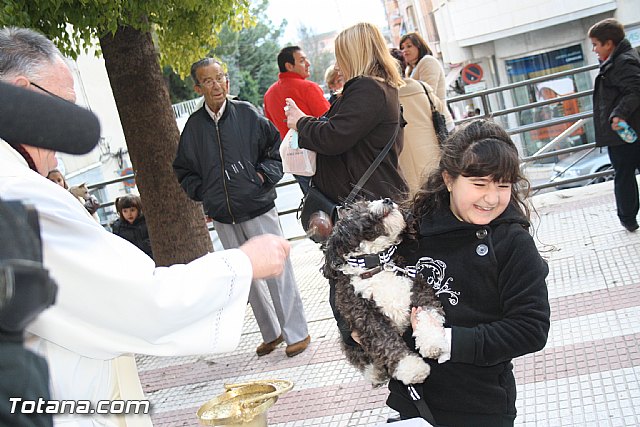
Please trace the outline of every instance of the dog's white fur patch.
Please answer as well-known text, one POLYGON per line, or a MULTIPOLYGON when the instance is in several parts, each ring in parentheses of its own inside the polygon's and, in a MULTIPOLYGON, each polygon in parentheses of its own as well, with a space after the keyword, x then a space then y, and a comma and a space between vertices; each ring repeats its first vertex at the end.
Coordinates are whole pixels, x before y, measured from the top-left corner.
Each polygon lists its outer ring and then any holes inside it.
POLYGON ((405 384, 411 384, 422 383, 430 373, 430 366, 421 358, 414 354, 406 356, 400 360, 394 373, 393 372, 393 377, 401 381, 405 384))
POLYGON ((417 326, 413 334, 416 339, 416 347, 423 357, 436 359, 444 352, 448 350, 448 344, 443 331, 444 318, 435 308, 424 308, 417 315, 417 326))
POLYGON ((392 272, 383 271, 367 279, 363 279, 358 276, 353 276, 351 282, 354 287, 355 293, 366 299, 373 299, 384 314, 390 318, 401 334, 409 326, 410 320, 410 311, 412 280, 403 276, 399 276, 392 272))

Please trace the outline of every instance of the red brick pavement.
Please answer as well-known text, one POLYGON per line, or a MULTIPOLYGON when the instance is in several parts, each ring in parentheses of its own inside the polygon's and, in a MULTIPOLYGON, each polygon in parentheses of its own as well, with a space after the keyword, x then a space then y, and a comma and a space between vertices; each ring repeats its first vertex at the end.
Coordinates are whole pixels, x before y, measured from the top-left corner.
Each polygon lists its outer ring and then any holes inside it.
MULTIPOLYGON (((519 358, 514 361, 517 384, 527 384, 636 366, 640 365, 640 334, 632 334, 551 348, 519 358)), ((278 355, 270 355, 259 358, 252 352, 203 360, 192 363, 141 372, 141 377, 145 392, 151 392, 172 387, 194 384, 253 373, 257 374, 300 366, 320 364, 341 359, 339 345, 336 340, 313 341, 308 350, 296 357, 283 359, 278 355)), ((336 414, 346 414, 384 406, 387 393, 386 387, 374 389, 362 380, 345 384, 294 390, 284 395, 269 412, 269 423, 276 423, 301 420, 336 414)), ((556 321, 614 310, 640 306, 640 283, 557 298, 551 300, 552 320, 556 321)), ((154 414, 153 421, 156 426, 172 426, 195 425, 195 413, 197 407, 154 414)))

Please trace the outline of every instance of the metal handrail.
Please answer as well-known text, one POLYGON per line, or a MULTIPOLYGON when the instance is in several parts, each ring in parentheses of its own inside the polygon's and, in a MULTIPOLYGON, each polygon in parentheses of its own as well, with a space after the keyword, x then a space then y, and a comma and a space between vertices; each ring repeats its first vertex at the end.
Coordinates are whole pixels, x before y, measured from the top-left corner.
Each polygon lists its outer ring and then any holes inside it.
POLYGON ((493 111, 490 114, 491 117, 496 117, 510 114, 536 108, 547 105, 553 104, 567 100, 588 96, 592 95, 593 90, 585 90, 587 91, 576 92, 566 95, 561 96, 547 100, 538 101, 536 102, 501 110, 493 111))
POLYGON ((555 118, 526 125, 519 126, 515 128, 506 129, 507 133, 511 135, 525 132, 542 128, 549 126, 566 123, 574 122, 581 119, 589 118, 593 116, 592 111, 583 112, 571 115, 555 118))
POLYGON ((607 177, 613 175, 613 170, 604 170, 606 171, 597 172, 579 177, 573 178, 539 184, 535 186, 531 186, 531 191, 540 190, 548 188, 557 187, 566 184, 574 183, 583 181, 588 180, 592 180, 596 178, 603 177, 607 177))
POLYGON ((534 78, 518 82, 508 84, 471 93, 454 97, 447 99, 447 103, 451 103, 461 101, 504 91, 537 83, 555 79, 562 77, 581 73, 593 70, 599 68, 598 63, 576 68, 534 78))
POLYGON ((595 143, 590 143, 578 146, 566 148, 539 154, 527 157, 522 158, 521 161, 522 163, 526 163, 557 156, 559 155, 568 154, 592 148, 595 148, 595 143))
POLYGON ((195 110, 198 103, 202 98, 201 97, 193 99, 175 104, 171 105, 176 119, 186 115, 190 115, 195 110))
POLYGON ((555 137, 549 142, 539 149, 532 155, 538 155, 548 150, 558 142, 563 140, 570 135, 579 128, 584 126, 585 120, 580 118, 579 120, 568 127, 568 128, 561 132, 561 134, 555 137))

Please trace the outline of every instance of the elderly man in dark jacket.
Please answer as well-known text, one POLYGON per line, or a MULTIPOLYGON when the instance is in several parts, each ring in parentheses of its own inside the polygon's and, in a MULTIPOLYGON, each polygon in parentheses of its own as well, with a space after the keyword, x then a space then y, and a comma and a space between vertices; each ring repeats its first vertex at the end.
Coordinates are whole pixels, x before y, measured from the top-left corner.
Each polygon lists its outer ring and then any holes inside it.
MULTIPOLYGON (((220 240, 225 249, 237 248, 251 237, 267 233, 282 235, 274 200, 276 196, 275 186, 283 174, 279 153, 280 137, 278 130, 249 103, 228 98, 229 81, 222 64, 211 58, 205 58, 193 64, 191 70, 196 92, 205 98, 204 106, 192 114, 184 128, 173 167, 181 186, 192 200, 202 201, 206 215, 212 218, 220 240)), ((264 341, 255 351, 260 356, 270 353, 283 341, 287 342, 286 354, 291 357, 304 351, 310 342, 304 310, 293 272, 291 261, 287 260, 284 273, 278 277, 266 280, 273 305, 269 302, 262 281, 253 282, 249 296, 249 300, 264 341)))
POLYGON ((620 138, 616 131, 621 129, 620 124, 625 122, 637 132, 640 131, 640 57, 626 38, 623 26, 614 19, 610 18, 599 22, 591 27, 588 34, 593 46, 593 50, 601 61, 600 70, 595 80, 593 99, 593 115, 597 147, 608 146, 609 155, 615 174, 614 190, 619 220, 626 229, 632 232, 638 230, 637 216, 639 209, 639 193, 634 171, 640 168, 640 142, 627 143, 620 138))

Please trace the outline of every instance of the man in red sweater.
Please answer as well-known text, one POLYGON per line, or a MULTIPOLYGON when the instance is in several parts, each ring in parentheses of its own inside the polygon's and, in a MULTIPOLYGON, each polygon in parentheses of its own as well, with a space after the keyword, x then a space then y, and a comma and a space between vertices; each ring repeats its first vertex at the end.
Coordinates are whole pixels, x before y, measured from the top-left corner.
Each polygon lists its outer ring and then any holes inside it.
MULTIPOLYGON (((310 63, 301 48, 297 46, 289 46, 282 49, 278 55, 277 59, 280 73, 276 82, 266 92, 264 98, 264 114, 278 129, 283 140, 288 130, 284 110, 286 98, 292 98, 300 109, 306 114, 317 117, 322 116, 331 106, 324 96, 322 89, 315 82, 307 80, 310 75, 309 69, 310 63)), ((306 194, 311 177, 295 176, 304 194, 306 194)))

